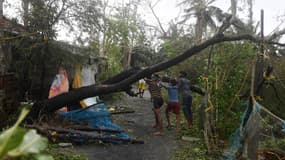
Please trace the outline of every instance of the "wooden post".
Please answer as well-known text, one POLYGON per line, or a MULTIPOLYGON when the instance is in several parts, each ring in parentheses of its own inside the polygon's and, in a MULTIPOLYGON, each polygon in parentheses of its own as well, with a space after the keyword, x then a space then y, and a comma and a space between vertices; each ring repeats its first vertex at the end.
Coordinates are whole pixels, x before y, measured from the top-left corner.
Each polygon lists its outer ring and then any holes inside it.
POLYGON ((212 153, 216 149, 214 137, 215 135, 214 109, 212 108, 208 110, 207 108, 211 107, 212 105, 209 100, 210 98, 209 90, 208 77, 210 70, 212 58, 213 50, 213 45, 210 49, 208 59, 208 64, 205 79, 205 88, 204 105, 203 104, 201 110, 202 114, 203 128, 204 129, 203 134, 204 132, 205 143, 207 147, 208 151, 208 153, 212 153), (207 110, 209 111, 206 111, 207 110))
POLYGON ((0 0, 0 16, 3 16, 3 6, 4 0, 0 0))
POLYGON ((261 10, 261 37, 262 41, 260 44, 260 50, 258 56, 256 60, 255 69, 253 69, 254 73, 254 81, 251 95, 249 99, 249 104, 248 109, 246 113, 243 125, 243 136, 241 144, 243 145, 241 150, 242 154, 242 156, 246 156, 244 158, 251 160, 255 160, 258 159, 258 150, 259 136, 260 122, 260 118, 258 113, 255 113, 255 100, 258 102, 262 99, 263 95, 263 91, 262 86, 258 85, 263 81, 264 65, 264 12, 265 11, 261 10))
POLYGON ((28 25, 28 20, 29 8, 29 4, 30 4, 29 0, 22 0, 22 4, 24 13, 23 18, 24 26, 27 27, 28 25))
POLYGON ((259 90, 258 88, 258 84, 263 80, 264 66, 264 34, 264 12, 265 11, 261 10, 261 36, 262 42, 260 44, 260 52, 257 58, 256 66, 255 71, 254 89, 254 95, 260 97, 261 99, 263 95, 263 91, 262 86, 259 90))
MULTIPOLYGON (((264 67, 264 12, 265 11, 261 10, 261 37, 262 41, 260 44, 260 51, 258 56, 257 59, 255 71, 254 90, 254 96, 260 98, 256 98, 257 102, 261 101, 261 100, 263 97, 263 86, 257 86, 263 81, 264 67)), ((252 122, 252 126, 254 124, 255 128, 254 131, 250 131, 252 136, 250 137, 248 137, 248 144, 247 151, 248 157, 250 160, 254 160, 258 159, 258 154, 259 138, 260 122, 260 118, 259 114, 256 114, 256 121, 257 122, 252 122)))

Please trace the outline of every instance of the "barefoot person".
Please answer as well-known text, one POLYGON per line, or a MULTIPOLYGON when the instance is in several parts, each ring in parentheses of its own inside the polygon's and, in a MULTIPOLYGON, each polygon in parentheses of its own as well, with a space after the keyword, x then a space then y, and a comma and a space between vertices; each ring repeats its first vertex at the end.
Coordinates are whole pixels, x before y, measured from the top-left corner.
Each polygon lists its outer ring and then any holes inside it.
POLYGON ((187 73, 182 71, 179 73, 179 77, 178 86, 179 90, 182 94, 182 106, 181 104, 183 111, 184 115, 188 123, 188 124, 189 129, 192 125, 192 109, 191 111, 192 103, 192 98, 190 90, 190 80, 185 77, 187 77, 187 73))
POLYGON ((168 102, 167 107, 165 111, 166 116, 167 120, 167 128, 169 128, 170 127, 169 112, 171 112, 175 114, 176 116, 176 131, 179 131, 180 129, 180 107, 178 99, 178 92, 177 81, 175 79, 171 79, 170 82, 170 86, 165 85, 161 85, 166 89, 167 89, 168 93, 168 102))
POLYGON ((158 128, 160 130, 156 132, 155 131, 154 135, 162 135, 163 131, 162 122, 161 113, 160 109, 163 104, 163 101, 161 93, 161 88, 159 82, 159 76, 157 75, 153 75, 151 79, 146 79, 146 83, 148 84, 150 93, 153 100, 153 109, 155 117, 155 123, 154 128, 158 128))

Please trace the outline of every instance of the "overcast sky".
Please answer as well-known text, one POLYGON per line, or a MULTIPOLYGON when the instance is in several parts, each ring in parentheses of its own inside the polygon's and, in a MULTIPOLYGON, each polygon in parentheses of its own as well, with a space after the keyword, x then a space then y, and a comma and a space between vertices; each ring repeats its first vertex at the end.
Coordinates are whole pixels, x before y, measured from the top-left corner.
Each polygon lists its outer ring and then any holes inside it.
MULTIPOLYGON (((281 21, 278 17, 285 14, 285 0, 255 0, 253 10, 255 22, 260 20, 260 10, 264 8, 265 30, 265 34, 268 34, 272 32, 281 22, 281 21)), ((156 5, 155 10, 157 14, 160 18, 164 25, 167 25, 170 20, 175 18, 180 12, 181 14, 179 7, 176 7, 177 1, 178 0, 162 0, 156 5)), ((217 0, 213 5, 217 6, 225 11, 229 11, 230 4, 230 0, 217 0)), ((143 14, 146 20, 150 23, 156 23, 155 19, 154 18, 149 9, 145 8, 143 14)), ((244 14, 243 15, 240 11, 238 15, 242 18, 244 14)), ((285 27, 284 23, 281 27, 285 27)))
MULTIPOLYGON (((285 14, 285 0, 254 0, 254 6, 253 10, 255 22, 260 20, 260 10, 264 8, 265 18, 265 35, 269 34, 270 33, 278 26, 279 26, 282 21, 277 17, 285 14)), ((155 11, 162 23, 166 26, 167 26, 170 21, 171 20, 175 18, 180 14, 178 13, 182 14, 179 7, 177 7, 177 4, 178 0, 160 0, 160 2, 154 7, 155 11)), ((139 9, 139 11, 144 18, 148 24, 153 24, 157 25, 157 22, 148 7, 143 7, 139 9)), ((229 11, 230 4, 230 0, 217 0, 213 5, 217 6, 225 11, 229 11)), ((15 5, 19 5, 20 4, 20 0, 6 0, 6 5, 8 1, 11 4, 15 5)), ((4 13, 10 15, 12 14, 16 11, 12 9, 8 9, 10 10, 4 10, 4 13)), ((59 39, 65 39, 65 34, 63 33, 60 37, 59 39)), ((239 16, 242 18, 243 16, 241 12, 239 12, 239 16)), ((284 23, 279 27, 285 27, 284 23)), ((121 0, 115 0, 117 2, 121 0)), ((245 0, 239 0, 242 1, 247 1, 245 0)), ((125 2, 129 0, 124 0, 125 2)))

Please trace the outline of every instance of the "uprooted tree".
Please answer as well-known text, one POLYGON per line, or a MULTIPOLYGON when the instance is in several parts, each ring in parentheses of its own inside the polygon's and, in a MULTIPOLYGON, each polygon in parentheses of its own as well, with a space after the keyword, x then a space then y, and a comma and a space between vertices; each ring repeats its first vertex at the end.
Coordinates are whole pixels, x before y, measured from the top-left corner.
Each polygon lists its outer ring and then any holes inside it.
POLYGON ((219 31, 216 35, 209 39, 199 44, 195 45, 181 54, 171 59, 148 67, 144 69, 135 68, 123 72, 107 80, 100 84, 87 86, 73 90, 67 93, 64 93, 52 98, 37 102, 33 105, 30 113, 28 119, 33 121, 36 120, 43 115, 48 115, 63 107, 63 106, 75 104, 79 101, 86 98, 101 95, 117 92, 125 91, 130 94, 131 84, 137 81, 142 78, 146 77, 156 72, 162 71, 179 63, 196 54, 210 46, 224 42, 231 41, 235 41, 248 40, 253 42, 258 43, 262 41, 269 44, 276 44, 281 46, 285 46, 285 44, 277 43, 274 39, 283 35, 285 31, 281 31, 265 39, 262 39, 257 36, 249 34, 234 35, 230 36, 226 36, 222 33, 231 25, 229 23, 225 23, 227 27, 222 24, 223 30, 219 30, 219 31))

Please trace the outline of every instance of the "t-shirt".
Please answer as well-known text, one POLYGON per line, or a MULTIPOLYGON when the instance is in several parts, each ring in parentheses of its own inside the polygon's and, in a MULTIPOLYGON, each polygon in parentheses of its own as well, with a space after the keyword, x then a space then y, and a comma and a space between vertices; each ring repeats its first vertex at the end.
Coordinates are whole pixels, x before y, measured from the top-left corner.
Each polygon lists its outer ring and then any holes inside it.
POLYGON ((146 85, 146 83, 144 79, 140 79, 139 82, 139 89, 145 89, 146 85))
POLYGON ((146 81, 149 87, 149 91, 152 97, 162 97, 161 92, 161 88, 158 82, 152 80, 148 80, 146 81))
POLYGON ((166 86, 166 88, 168 91, 168 101, 171 102, 178 102, 178 87, 176 86, 166 86))
POLYGON ((183 97, 187 96, 191 96, 190 85, 190 80, 189 80, 185 78, 180 78, 178 82, 178 87, 181 92, 183 97))
POLYGON ((145 83, 145 80, 144 79, 140 79, 139 82, 140 83, 145 83))

